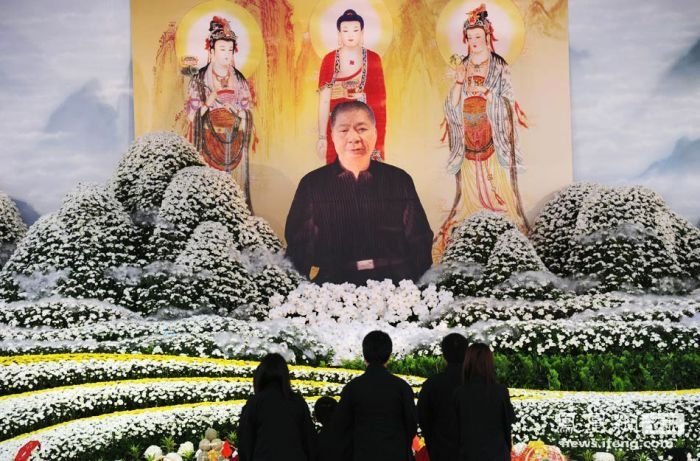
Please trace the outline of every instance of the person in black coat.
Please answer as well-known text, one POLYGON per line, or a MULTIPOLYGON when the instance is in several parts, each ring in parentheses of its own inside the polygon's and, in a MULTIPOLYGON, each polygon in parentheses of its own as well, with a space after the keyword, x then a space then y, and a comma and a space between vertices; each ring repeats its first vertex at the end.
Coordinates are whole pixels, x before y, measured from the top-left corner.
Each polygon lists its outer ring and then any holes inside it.
POLYGON ((511 461, 511 428, 516 416, 506 387, 496 382, 493 355, 487 344, 475 343, 468 347, 465 356, 463 370, 464 382, 454 393, 457 427, 459 438, 459 461, 511 461))
POLYGON ((340 460, 367 461, 408 461, 413 459, 411 447, 417 428, 413 391, 408 383, 390 373, 386 368, 392 349, 391 339, 386 333, 379 331, 372 331, 363 339, 363 353, 367 367, 366 372, 353 380, 344 387, 334 418, 335 433, 340 437, 336 446, 343 453, 338 453, 335 459, 340 460))
POLYGON ((297 393, 292 391, 287 364, 281 355, 273 353, 265 356, 254 373, 254 394, 246 403, 242 410, 238 428, 239 452, 240 461, 313 461, 316 456, 316 436, 307 402, 297 393))
POLYGON ((417 405, 419 423, 431 461, 456 461, 458 450, 458 435, 454 419, 453 394, 462 382, 462 369, 468 341, 462 334, 453 333, 444 337, 441 344, 442 353, 447 363, 446 368, 440 373, 427 379, 422 386, 417 405))

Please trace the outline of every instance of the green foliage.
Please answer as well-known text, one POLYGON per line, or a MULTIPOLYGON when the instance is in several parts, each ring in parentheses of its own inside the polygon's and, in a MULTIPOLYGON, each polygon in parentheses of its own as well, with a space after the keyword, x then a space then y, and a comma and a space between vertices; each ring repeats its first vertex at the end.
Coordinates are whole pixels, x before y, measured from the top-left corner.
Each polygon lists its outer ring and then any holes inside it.
MULTIPOLYGON (((446 363, 442 357, 426 356, 407 356, 400 359, 396 359, 392 358, 387 365, 387 369, 393 373, 428 377, 438 373, 444 368, 446 363)), ((364 360, 360 358, 349 360, 342 360, 340 366, 343 368, 363 370, 365 366, 364 360)))
MULTIPOLYGON (((638 391, 688 389, 695 388, 700 380, 700 352, 678 353, 645 353, 625 351, 620 354, 606 353, 595 353, 571 355, 542 355, 515 353, 504 354, 496 352, 494 357, 497 379, 510 387, 534 389, 578 391, 617 391, 621 392, 638 391)), ((396 360, 391 360, 387 368, 394 373, 429 377, 443 369, 445 365, 444 358, 436 356, 410 356, 396 360)), ((355 369, 364 369, 364 362, 360 359, 342 362, 343 367, 355 369)))
POLYGON ((231 431, 225 436, 224 440, 226 440, 230 441, 233 445, 237 446, 238 444, 238 436, 236 431, 231 431))
POLYGON ((175 440, 172 436, 168 435, 163 437, 160 443, 160 446, 164 448, 163 449, 164 453, 167 453, 175 451, 175 448, 176 444, 175 440))
POLYGON ((133 444, 129 444, 126 454, 126 459, 135 461, 139 459, 140 459, 141 455, 143 451, 142 447, 137 443, 131 443, 133 444))

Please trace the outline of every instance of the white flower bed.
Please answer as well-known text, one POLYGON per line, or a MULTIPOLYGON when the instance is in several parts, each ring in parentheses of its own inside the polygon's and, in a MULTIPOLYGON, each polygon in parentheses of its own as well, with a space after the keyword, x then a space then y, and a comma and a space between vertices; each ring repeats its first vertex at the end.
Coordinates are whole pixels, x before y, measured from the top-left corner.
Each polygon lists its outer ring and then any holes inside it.
MULTIPOLYGON (((364 335, 371 330, 383 329, 393 338, 395 356, 402 357, 413 353, 439 355, 438 343, 449 330, 466 333, 474 340, 486 341, 497 351, 566 353, 629 350, 690 351, 699 349, 698 293, 682 298, 656 297, 639 297, 622 294, 591 295, 556 301, 508 301, 480 298, 453 299, 449 293, 430 286, 421 291, 412 282, 403 282, 398 287, 385 280, 354 289, 352 285, 323 285, 303 284, 286 298, 275 297, 270 314, 274 319, 260 322, 246 321, 215 315, 201 315, 175 320, 134 317, 93 323, 91 319, 118 314, 106 307, 103 313, 82 315, 88 318, 85 325, 68 328, 0 328, 0 354, 11 355, 44 353, 140 353, 183 354, 191 356, 258 359, 270 352, 280 352, 290 363, 336 363, 361 356, 360 347, 364 335), (342 326, 343 335, 336 334, 342 326)), ((66 309, 64 318, 50 302, 50 323, 61 324, 79 314, 82 302, 76 300, 75 309, 66 309)), ((17 305, 30 310, 31 303, 12 303, 9 312, 17 305)), ((42 314, 36 310, 34 318, 38 319, 42 314)))
POLYGON ((370 331, 379 329, 388 333, 392 337, 394 357, 402 357, 408 355, 419 345, 430 343, 443 335, 444 331, 423 327, 419 322, 430 318, 438 312, 445 312, 454 301, 451 292, 437 289, 433 284, 421 290, 412 281, 404 280, 397 287, 390 280, 378 281, 369 280, 366 286, 357 287, 351 284, 324 284, 320 286, 310 283, 303 283, 285 298, 278 296, 271 298, 269 316, 273 319, 303 328, 319 340, 321 344, 329 345, 334 352, 333 359, 334 363, 361 357, 362 338, 370 331), (337 333, 342 329, 342 334, 337 333))
POLYGON ((37 440, 42 444, 38 456, 32 456, 32 461, 79 460, 90 459, 98 452, 105 451, 123 439, 130 438, 149 440, 160 438, 160 434, 172 434, 175 439, 193 438, 207 427, 232 426, 237 420, 244 402, 240 401, 213 403, 209 403, 124 412, 73 421, 45 429, 0 443, 0 460, 11 460, 19 448, 30 440, 37 440))
MULTIPOLYGON (((496 321, 480 322, 471 326, 464 331, 470 340, 488 343, 496 351, 532 352, 537 354, 554 353, 601 352, 624 350, 677 351, 690 351, 700 349, 700 323, 685 323, 634 321, 630 322, 618 320, 581 322, 574 320, 544 320, 522 321, 511 320, 509 321, 496 321)), ((426 348, 419 347, 418 354, 439 355, 439 339, 426 348)))
MULTIPOLYGON (((102 381, 129 380, 144 378, 173 377, 250 377, 259 363, 244 361, 170 356, 87 354, 70 355, 5 357, 0 359, 0 392, 5 395, 54 387, 102 381)), ((294 379, 326 382, 331 383, 345 383, 363 372, 356 370, 300 366, 290 366, 290 376, 294 379)), ((424 379, 416 377, 406 377, 410 384, 414 386, 420 385, 424 379)))
POLYGON ((271 308, 269 315, 271 319, 292 318, 304 324, 315 325, 331 323, 344 325, 349 322, 358 321, 369 323, 379 321, 393 325, 425 319, 434 311, 443 309, 454 300, 450 291, 438 290, 433 284, 421 291, 412 281, 404 280, 397 287, 390 280, 378 281, 369 280, 366 286, 356 286, 348 283, 342 284, 333 284, 327 283, 320 286, 310 283, 303 283, 286 297, 274 296, 269 300, 271 308))
MULTIPOLYGON (((518 390, 512 390, 513 402, 518 418, 513 429, 515 440, 541 439, 550 444, 557 444, 565 438, 573 440, 609 439, 633 444, 648 440, 663 440, 663 436, 639 435, 644 426, 644 415, 670 414, 683 419, 683 436, 691 441, 700 439, 700 391, 652 393, 588 393, 542 392, 532 395, 518 395, 518 390)), ((175 440, 192 439, 206 427, 235 427, 243 402, 233 401, 179 406, 117 413, 69 422, 28 434, 0 443, 0 459, 10 459, 23 444, 30 440, 38 440, 42 445, 41 455, 33 460, 80 459, 92 454, 106 452, 121 439, 138 440, 149 443, 163 434, 171 434, 175 440)))
POLYGON ((513 428, 514 440, 526 440, 541 439, 558 446, 567 451, 565 446, 559 445, 563 440, 572 441, 591 441, 601 439, 621 442, 639 446, 638 451, 644 448, 643 442, 665 440, 672 445, 680 436, 690 441, 700 440, 700 390, 690 391, 644 393, 599 393, 585 392, 563 393, 548 393, 532 399, 512 399, 517 418, 513 428), (682 423, 678 432, 666 435, 649 433, 654 430, 648 423, 659 418, 682 423))
POLYGON ((36 329, 6 328, 0 331, 0 349, 6 354, 95 352, 148 353, 155 349, 165 353, 201 356, 248 358, 258 359, 270 352, 280 352, 288 361, 296 363, 314 363, 329 357, 332 351, 303 329, 279 322, 250 322, 212 315, 202 315, 174 321, 162 321, 143 319, 125 319, 60 329, 36 329))
POLYGON ((27 329, 15 328, 0 332, 0 338, 7 340, 13 339, 17 341, 84 341, 88 340, 101 341, 112 341, 137 338, 150 335, 199 334, 210 332, 231 331, 242 335, 251 333, 255 330, 246 322, 228 318, 211 315, 204 315, 171 321, 164 321, 141 319, 132 319, 116 320, 68 328, 46 329, 27 329))
POLYGON ((697 294, 687 297, 666 297, 652 296, 642 297, 619 293, 585 295, 554 301, 500 300, 488 298, 465 298, 457 300, 444 313, 438 313, 430 323, 433 327, 442 323, 451 327, 458 326, 470 326, 480 321, 495 320, 554 320, 572 318, 576 320, 592 319, 601 320, 615 318, 615 320, 678 321, 686 317, 690 318, 700 312, 700 299, 697 294))
POLYGON ((56 298, 46 298, 36 301, 22 301, 1 305, 0 312, 0 324, 6 324, 12 327, 37 327, 66 328, 78 325, 87 325, 119 319, 136 319, 142 316, 123 307, 98 300, 67 298, 56 298))
MULTIPOLYGON (((253 392, 252 378, 163 378, 139 380, 97 383, 51 389, 8 396, 0 398, 0 440, 12 437, 39 428, 74 419, 125 410, 200 402, 224 401, 248 398, 253 392)), ((339 395, 343 384, 293 380, 292 384, 295 390, 306 396, 329 395, 339 395)))

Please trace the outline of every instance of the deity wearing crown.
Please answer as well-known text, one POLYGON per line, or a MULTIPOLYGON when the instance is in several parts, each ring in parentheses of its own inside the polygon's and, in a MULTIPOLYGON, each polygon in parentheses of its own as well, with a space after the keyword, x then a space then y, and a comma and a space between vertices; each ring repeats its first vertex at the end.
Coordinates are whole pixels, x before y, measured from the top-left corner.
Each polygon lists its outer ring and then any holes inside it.
POLYGON ((208 63, 200 69, 194 69, 189 87, 186 108, 189 123, 188 130, 188 138, 200 152, 209 166, 233 174, 243 189, 248 207, 252 210, 249 174, 249 151, 253 130, 253 120, 251 110, 254 105, 251 90, 244 76, 235 66, 234 56, 237 51, 237 42, 238 38, 232 29, 228 20, 222 17, 214 16, 210 22, 209 35, 205 42, 205 48, 208 52, 208 63))
POLYGON ((454 81, 445 101, 444 110, 449 138, 450 155, 446 170, 456 178, 456 193, 452 208, 436 237, 437 252, 441 254, 455 225, 476 212, 487 211, 501 213, 515 223, 522 231, 527 231, 527 225, 518 189, 518 173, 522 166, 518 135, 518 124, 527 128, 525 116, 515 100, 510 75, 510 69, 505 59, 494 51, 495 32, 485 4, 468 13, 462 29, 462 40, 466 47, 466 56, 455 57, 454 81))

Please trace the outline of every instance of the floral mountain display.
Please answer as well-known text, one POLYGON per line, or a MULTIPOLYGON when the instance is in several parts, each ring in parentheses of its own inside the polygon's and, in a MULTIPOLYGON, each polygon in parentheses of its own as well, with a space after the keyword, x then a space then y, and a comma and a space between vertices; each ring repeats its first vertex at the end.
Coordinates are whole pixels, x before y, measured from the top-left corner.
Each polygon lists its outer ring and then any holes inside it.
POLYGON ((140 225, 154 224, 166 190, 177 172, 184 168, 191 166, 204 166, 203 161, 193 146, 174 133, 160 132, 146 135, 138 139, 130 146, 128 151, 120 162, 111 182, 111 186, 117 199, 123 204, 126 211, 131 214, 140 225))
MULTIPOLYGON (((617 443, 634 459, 660 459, 672 449, 699 454, 700 292, 697 288, 700 241, 697 229, 669 211, 653 192, 640 188, 609 188, 587 184, 571 185, 548 203, 528 237, 499 214, 476 213, 455 228, 442 261, 419 282, 369 281, 366 285, 309 283, 294 271, 284 256, 284 246, 264 218, 250 215, 237 184, 227 174, 207 168, 189 143, 172 134, 155 133, 134 142, 107 186, 83 185, 66 197, 60 210, 43 217, 26 231, 16 224, 16 210, 0 216, 5 227, 21 230, 10 238, 15 248, 0 272, 0 459, 10 459, 30 442, 36 442, 34 459, 144 459, 144 453, 171 460, 195 455, 178 453, 180 445, 196 449, 204 430, 213 426, 231 441, 241 407, 250 393, 254 362, 272 351, 282 354, 291 366, 293 385, 311 404, 320 395, 338 396, 343 385, 359 373, 362 337, 379 328, 392 336, 394 355, 388 368, 403 375, 417 392, 423 380, 444 367, 438 344, 447 333, 458 332, 492 347, 498 379, 508 385, 519 418, 513 431, 516 443, 540 439, 543 446, 556 446, 571 459, 590 459, 594 452, 615 452, 608 444, 617 443), (649 433, 651 423, 676 429, 665 434, 649 433)), ((516 452, 518 456, 545 456, 537 447, 516 452)))
MULTIPOLYGON (((234 242, 238 243, 244 224, 249 216, 242 193, 236 184, 226 173, 206 167, 188 167, 177 172, 166 190, 158 215, 150 247, 154 250, 153 257, 160 260, 173 260, 182 249, 200 222, 212 221, 221 223, 232 236, 234 242)), ((249 243, 260 245, 255 240, 249 243)))
POLYGON ((18 209, 16 205, 8 195, 0 190, 0 269, 2 267, 13 252, 17 242, 27 233, 27 227, 22 220, 18 209))
POLYGON ((26 236, 20 242, 0 274, 0 297, 11 300, 34 299, 54 295, 59 295, 82 298, 96 298, 111 302, 121 302, 124 284, 110 274, 114 268, 135 262, 134 251, 135 229, 129 217, 111 192, 97 185, 81 185, 65 198, 62 206, 57 212, 44 216, 32 226, 26 236))
POLYGON ((533 299, 549 299, 562 296, 566 290, 562 281, 549 271, 537 254, 533 245, 515 226, 512 222, 499 214, 491 212, 480 212, 471 216, 454 229, 441 263, 425 276, 425 280, 435 281, 439 287, 443 287, 460 296, 480 296, 509 297, 533 299))
MULTIPOLYGON (((263 219, 249 215, 240 189, 228 175, 204 166, 197 152, 183 139, 171 133, 155 133, 139 139, 128 149, 108 187, 84 185, 68 196, 59 210, 40 219, 20 242, 0 274, 0 299, 15 301, 57 296, 98 299, 148 313, 167 308, 229 312, 240 308, 250 316, 263 317, 269 297, 277 293, 286 294, 297 285, 300 276, 287 264, 282 264, 281 243, 263 219)), ((12 216, 8 216, 6 226, 12 225, 12 216)))
POLYGON ((580 280, 589 291, 605 292, 617 290, 664 293, 684 293, 700 284, 700 229, 669 209, 656 193, 644 187, 607 187, 590 184, 575 184, 563 190, 547 204, 535 223, 531 238, 538 252, 549 269, 558 275, 580 280))

